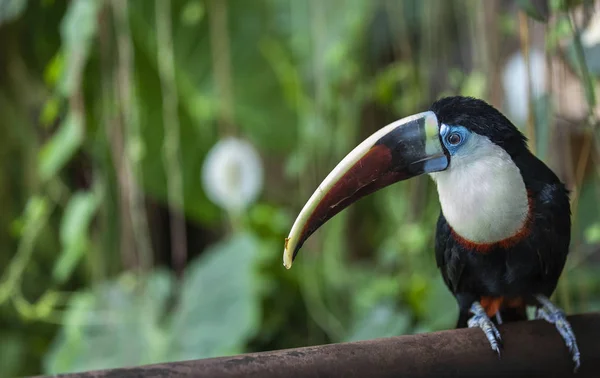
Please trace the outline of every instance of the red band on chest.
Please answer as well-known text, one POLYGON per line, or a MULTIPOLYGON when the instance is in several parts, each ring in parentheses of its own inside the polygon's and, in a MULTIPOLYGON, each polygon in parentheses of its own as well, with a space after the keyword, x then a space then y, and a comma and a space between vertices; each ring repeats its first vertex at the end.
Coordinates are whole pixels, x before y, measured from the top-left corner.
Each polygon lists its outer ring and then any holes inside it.
POLYGON ((533 207, 533 201, 531 193, 528 190, 528 214, 522 228, 513 235, 505 239, 491 243, 476 243, 461 236, 450 227, 451 234, 460 245, 469 250, 484 254, 489 252, 497 248, 507 249, 517 244, 529 235, 531 231, 533 207))

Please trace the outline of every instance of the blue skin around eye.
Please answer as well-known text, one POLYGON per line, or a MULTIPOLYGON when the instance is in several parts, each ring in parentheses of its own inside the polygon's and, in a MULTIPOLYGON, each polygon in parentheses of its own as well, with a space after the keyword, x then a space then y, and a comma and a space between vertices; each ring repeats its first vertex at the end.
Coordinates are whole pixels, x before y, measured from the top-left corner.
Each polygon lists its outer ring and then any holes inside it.
POLYGON ((465 127, 461 126, 446 126, 442 131, 441 135, 444 145, 450 154, 453 155, 459 150, 461 146, 465 144, 469 137, 471 133, 465 127), (452 133, 456 133, 461 136, 461 140, 459 144, 455 145, 450 144, 447 139, 449 135, 454 134, 452 133))

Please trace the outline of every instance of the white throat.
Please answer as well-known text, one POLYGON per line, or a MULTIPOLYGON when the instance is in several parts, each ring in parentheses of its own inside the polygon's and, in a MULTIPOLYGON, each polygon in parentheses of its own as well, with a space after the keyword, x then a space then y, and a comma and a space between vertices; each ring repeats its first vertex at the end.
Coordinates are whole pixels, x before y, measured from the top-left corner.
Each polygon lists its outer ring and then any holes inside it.
POLYGON ((477 243, 491 243, 500 241, 515 235, 521 230, 528 216, 529 208, 527 193, 520 171, 506 151, 492 142, 486 137, 473 133, 469 139, 451 159, 451 164, 448 170, 430 174, 437 184, 442 211, 447 221, 454 231, 467 240, 477 243))

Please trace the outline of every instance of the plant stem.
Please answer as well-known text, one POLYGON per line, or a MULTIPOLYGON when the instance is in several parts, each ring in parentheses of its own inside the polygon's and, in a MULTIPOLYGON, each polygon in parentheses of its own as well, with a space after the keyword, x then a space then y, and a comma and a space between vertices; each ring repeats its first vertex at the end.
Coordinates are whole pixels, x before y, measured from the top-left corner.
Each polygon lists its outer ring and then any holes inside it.
POLYGON ((221 134, 235 134, 235 126, 234 103, 233 89, 231 69, 231 58, 229 42, 227 5, 226 0, 212 0, 208 2, 209 10, 209 26, 213 69, 217 95, 219 99, 220 112, 219 117, 221 134))
POLYGON ((521 45, 521 49, 525 63, 527 75, 527 85, 526 85, 528 105, 527 130, 527 136, 529 140, 528 144, 531 151, 535 156, 537 151, 536 130, 536 123, 533 102, 533 96, 531 76, 530 53, 529 33, 528 16, 524 11, 519 11, 519 26, 521 45))
POLYGON ((155 5, 157 36, 157 55, 162 94, 164 139, 163 144, 163 160, 167 181, 168 200, 170 215, 171 250, 173 268, 180 277, 183 273, 187 259, 187 240, 185 218, 184 219, 185 208, 183 182, 183 175, 181 170, 180 141, 180 125, 178 113, 178 101, 177 88, 175 80, 174 57, 171 18, 171 7, 170 2, 162 0, 156 0, 155 5))
MULTIPOLYGON (((111 4, 115 15, 118 52, 118 69, 115 88, 123 120, 120 128, 116 126, 112 136, 118 142, 116 154, 120 154, 115 162, 118 174, 121 194, 121 213, 123 217, 121 221, 124 222, 121 246, 123 255, 130 267, 148 269, 152 264, 152 249, 148 229, 147 217, 143 195, 136 182, 135 177, 142 183, 143 177, 139 164, 141 159, 140 152, 136 147, 143 145, 140 129, 135 110, 136 106, 131 89, 133 87, 132 76, 134 58, 128 11, 128 1, 113 0, 111 4), (135 254, 128 250, 131 246, 131 242, 126 239, 131 232, 137 251, 137 261, 135 261, 135 254)), ((120 117, 116 117, 117 123, 120 117)))

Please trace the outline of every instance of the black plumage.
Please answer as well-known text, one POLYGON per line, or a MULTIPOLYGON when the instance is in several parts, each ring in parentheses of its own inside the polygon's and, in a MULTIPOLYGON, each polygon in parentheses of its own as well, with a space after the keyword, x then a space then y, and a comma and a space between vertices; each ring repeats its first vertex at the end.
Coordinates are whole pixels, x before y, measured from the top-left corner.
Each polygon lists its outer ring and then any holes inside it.
POLYGON ((435 112, 440 122, 449 125, 461 125, 476 133, 487 137, 507 152, 520 171, 529 197, 529 217, 521 236, 517 235, 511 243, 498 243, 487 245, 478 245, 467 242, 454 232, 441 211, 438 219, 435 246, 436 261, 446 284, 458 301, 459 307, 458 327, 466 327, 468 319, 473 315, 469 313, 472 302, 479 301, 486 308, 488 316, 496 315, 494 305, 500 305, 499 311, 502 322, 526 319, 525 305, 539 305, 534 296, 540 294, 549 297, 555 289, 569 250, 571 222, 568 192, 564 185, 546 165, 529 151, 525 137, 505 116, 482 100, 464 97, 454 97, 438 100, 430 109, 435 112))

